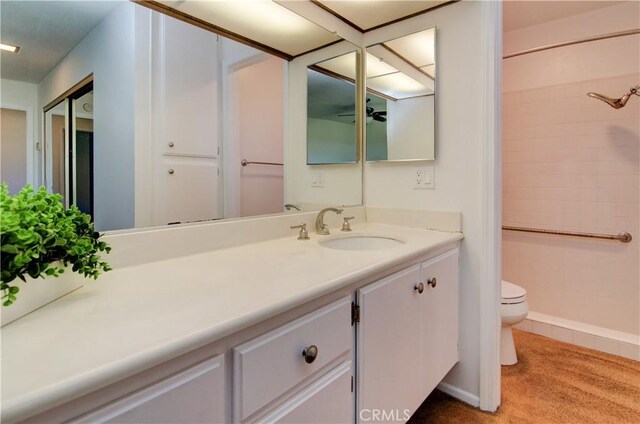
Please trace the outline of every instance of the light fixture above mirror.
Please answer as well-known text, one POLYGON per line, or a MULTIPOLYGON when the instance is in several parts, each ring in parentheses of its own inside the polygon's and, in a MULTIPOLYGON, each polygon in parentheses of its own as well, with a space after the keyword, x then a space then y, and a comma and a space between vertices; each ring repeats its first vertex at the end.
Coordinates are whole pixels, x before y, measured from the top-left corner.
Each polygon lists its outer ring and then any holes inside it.
POLYGON ((203 27, 238 42, 247 44, 287 60, 306 53, 340 41, 340 37, 271 0, 241 0, 191 1, 180 0, 176 1, 149 1, 143 0, 138 3, 171 16, 203 27))

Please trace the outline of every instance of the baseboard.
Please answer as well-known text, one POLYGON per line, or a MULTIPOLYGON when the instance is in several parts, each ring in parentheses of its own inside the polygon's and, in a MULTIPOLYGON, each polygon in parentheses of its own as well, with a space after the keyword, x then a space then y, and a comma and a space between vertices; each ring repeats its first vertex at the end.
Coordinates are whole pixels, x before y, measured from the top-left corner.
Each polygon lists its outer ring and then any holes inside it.
POLYGON ((438 390, 451 396, 459 400, 477 408, 480 404, 479 398, 478 396, 465 391, 457 387, 445 382, 441 382, 437 387, 438 390))
POLYGON ((582 323, 531 311, 526 320, 513 328, 547 337, 564 342, 640 361, 640 336, 582 323))

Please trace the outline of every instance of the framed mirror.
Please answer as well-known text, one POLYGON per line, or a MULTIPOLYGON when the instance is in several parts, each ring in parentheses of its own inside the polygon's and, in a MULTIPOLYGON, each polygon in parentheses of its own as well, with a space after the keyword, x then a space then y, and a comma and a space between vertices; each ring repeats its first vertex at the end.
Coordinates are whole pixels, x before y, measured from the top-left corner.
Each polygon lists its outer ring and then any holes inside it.
POLYGON ((435 50, 436 28, 432 27, 419 32, 367 47, 366 62, 366 158, 367 162, 435 160, 435 107, 436 85, 436 61, 435 50))
POLYGON ((357 56, 354 51, 341 56, 314 64, 308 67, 307 74, 307 165, 357 163, 358 157, 356 126, 356 80, 357 56))
MULTIPOLYGON (((217 220, 287 212, 285 205, 305 202, 305 210, 311 209, 319 189, 306 183, 291 191, 291 182, 308 181, 306 158, 288 157, 286 151, 306 151, 306 139, 299 139, 297 129, 306 124, 306 116, 299 121, 289 116, 292 106, 306 100, 306 88, 291 89, 290 69, 294 59, 321 61, 319 54, 329 44, 329 57, 339 56, 332 51, 341 38, 274 2, 261 2, 260 11, 252 8, 253 17, 236 1, 202 2, 133 2, 118 0, 94 2, 0 2, 2 40, 21 47, 18 53, 2 52, 0 101, 3 133, 2 180, 10 183, 12 193, 29 184, 61 193, 68 204, 76 204, 92 215, 98 231, 107 231, 217 220), (10 120, 14 150, 4 144, 10 120)), ((342 196, 328 196, 330 203, 357 204, 362 200, 361 174, 325 171, 327 186, 342 185, 342 196)))

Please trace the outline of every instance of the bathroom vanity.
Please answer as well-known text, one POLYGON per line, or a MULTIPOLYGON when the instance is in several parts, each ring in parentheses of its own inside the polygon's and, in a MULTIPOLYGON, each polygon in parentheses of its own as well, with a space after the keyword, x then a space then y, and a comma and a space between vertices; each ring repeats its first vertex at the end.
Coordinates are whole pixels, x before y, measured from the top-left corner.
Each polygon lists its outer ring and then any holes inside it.
MULTIPOLYGON (((351 233, 342 233, 332 223, 330 236, 311 235, 311 240, 299 241, 293 235, 179 257, 121 267, 63 298, 3 328, 3 422, 290 422, 361 422, 383 413, 406 421, 458 360, 458 246, 463 234, 369 222, 355 225, 351 233), (326 240, 365 237, 384 238, 397 241, 395 246, 365 251, 352 245, 328 248, 326 240)), ((204 236, 214 227, 220 236, 225 226, 252 225, 248 221, 191 227, 204 236)), ((279 221, 305 218, 307 214, 269 218, 272 225, 279 221)), ((166 233, 189 229, 159 230, 155 237, 172 237, 166 233)), ((136 235, 150 237, 149 232, 136 235)))

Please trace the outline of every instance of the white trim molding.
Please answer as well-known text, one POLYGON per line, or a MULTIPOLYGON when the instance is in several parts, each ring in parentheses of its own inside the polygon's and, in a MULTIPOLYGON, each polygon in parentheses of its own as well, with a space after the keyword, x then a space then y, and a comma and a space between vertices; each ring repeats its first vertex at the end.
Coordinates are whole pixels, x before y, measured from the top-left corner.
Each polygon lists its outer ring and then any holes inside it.
POLYGON ((479 397, 474 394, 465 391, 458 387, 451 384, 445 382, 441 382, 437 387, 438 390, 453 397, 474 407, 479 407, 480 403, 479 397))
POLYGON ((483 160, 483 241, 487 259, 482 265, 480 300, 479 402, 480 409, 495 412, 500 404, 500 360, 499 349, 501 320, 500 315, 501 283, 501 196, 502 189, 501 160, 501 92, 502 38, 502 2, 487 1, 482 3, 482 45, 484 61, 483 68, 483 95, 484 99, 483 118, 483 160))
POLYGON ((640 335, 617 331, 601 327, 530 311, 526 320, 515 326, 516 329, 551 338, 563 342, 635 360, 640 361, 640 335))

